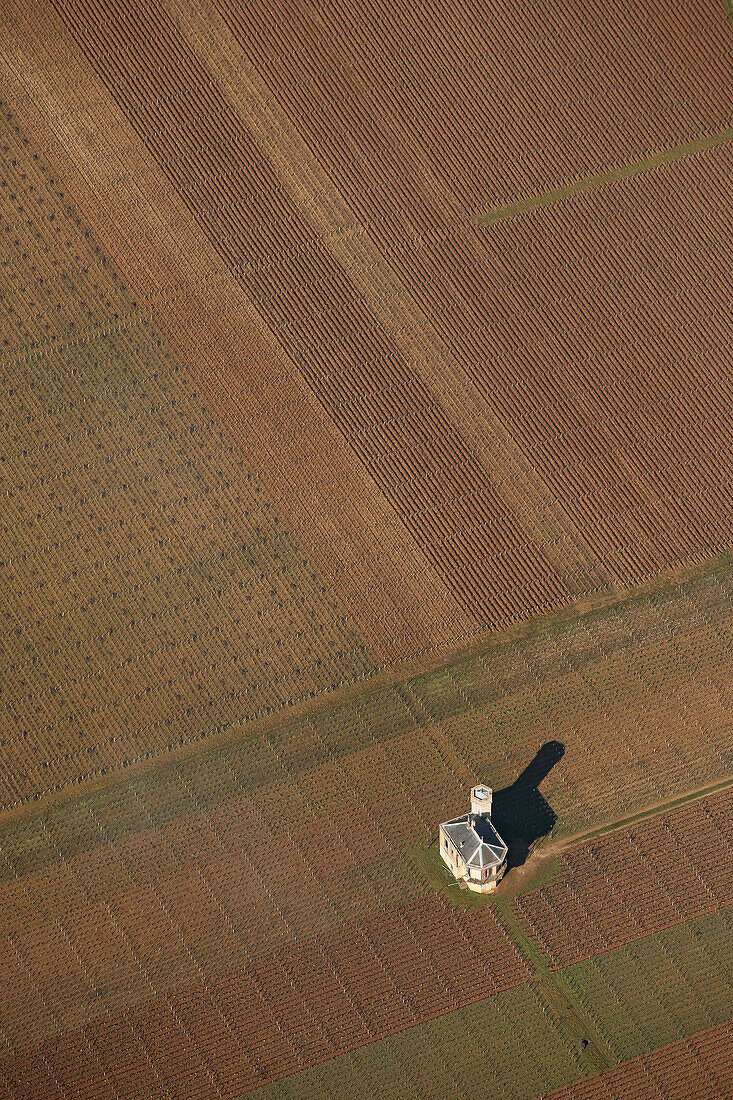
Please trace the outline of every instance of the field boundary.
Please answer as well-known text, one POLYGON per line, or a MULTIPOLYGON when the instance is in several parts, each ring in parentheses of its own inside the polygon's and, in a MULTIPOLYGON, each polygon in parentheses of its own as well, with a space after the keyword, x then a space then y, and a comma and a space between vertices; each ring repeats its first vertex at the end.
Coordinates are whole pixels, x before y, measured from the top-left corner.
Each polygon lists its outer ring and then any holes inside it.
MULTIPOLYGON (((733 787, 733 774, 705 786, 691 789, 684 793, 658 803, 651 804, 634 814, 619 818, 588 830, 549 840, 545 843, 541 840, 535 843, 525 863, 520 867, 514 868, 498 888, 495 901, 508 902, 552 883, 560 872, 560 866, 552 870, 551 865, 561 855, 568 852, 590 840, 601 839, 629 826, 645 823, 690 803, 723 793, 733 787)), ((494 899, 487 898, 487 904, 494 899)))
POLYGON ((574 993, 563 980, 559 972, 551 970, 534 938, 517 917, 507 899, 497 898, 495 905, 498 917, 511 941, 532 967, 534 972, 528 981, 534 984, 555 1026, 571 1047, 581 1038, 589 1039, 589 1046, 583 1054, 577 1053, 579 1065, 584 1075, 591 1075, 613 1066, 618 1060, 615 1052, 601 1036, 597 1028, 584 1010, 574 993))
MULTIPOLYGON (((719 147, 733 140, 733 126, 715 134, 702 137, 658 153, 648 158, 579 180, 572 184, 510 204, 496 208, 472 218, 474 225, 488 226, 565 200, 576 195, 591 191, 606 184, 637 176, 697 154, 719 147)), ((733 9, 733 0, 726 0, 729 16, 733 9)))
MULTIPOLYGON (((390 688, 405 684, 417 677, 488 654, 503 646, 534 639, 575 622, 590 621, 604 613, 631 606, 647 598, 661 596, 683 585, 733 566, 733 552, 725 550, 701 561, 688 562, 681 567, 657 573, 639 585, 621 590, 604 590, 591 597, 586 596, 549 612, 537 614, 500 630, 487 630, 463 640, 452 648, 429 648, 418 656, 376 666, 373 672, 335 686, 313 697, 302 699, 240 724, 232 724, 212 731, 206 739, 192 741, 160 755, 141 758, 116 771, 88 776, 81 781, 47 793, 31 801, 24 801, 0 811, 0 827, 43 814, 50 808, 67 806, 105 791, 126 786, 129 779, 161 771, 199 756, 217 752, 227 746, 256 739, 289 724, 306 718, 312 720, 336 706, 355 701, 367 700, 390 688)), ((555 844, 565 847, 582 839, 583 833, 554 840, 541 848, 542 856, 556 854, 555 844)), ((625 820, 598 827, 603 831, 623 827, 625 820)), ((686 800, 692 793, 688 791, 678 797, 686 800)), ((659 811, 649 806, 649 817, 659 811)), ((733 778, 725 778, 722 784, 733 782, 733 778)))
POLYGON ((573 835, 566 844, 566 838, 559 839, 557 843, 558 847, 553 849, 554 855, 568 847, 574 847, 587 840, 604 837, 629 825, 634 825, 654 818, 679 808, 687 803, 699 800, 724 791, 733 787, 733 774, 712 784, 690 790, 682 795, 652 805, 638 813, 621 818, 602 826, 573 835))
MULTIPOLYGON (((675 844, 680 847, 680 821, 689 821, 687 806, 697 801, 704 802, 699 816, 713 820, 713 836, 706 839, 718 859, 725 860, 729 845, 725 839, 733 778, 651 807, 648 812, 630 816, 609 829, 580 833, 581 840, 555 852, 555 858, 564 853, 568 856, 564 868, 541 884, 536 883, 548 858, 538 861, 526 889, 510 892, 501 899, 502 906, 511 910, 511 919, 519 930, 514 937, 519 942, 528 939, 541 956, 540 970, 561 974, 580 964, 642 942, 716 914, 722 914, 733 908, 733 895, 724 877, 680 870, 681 891, 666 884, 677 859, 675 844), (623 854, 643 861, 666 830, 672 840, 672 849, 663 846, 660 860, 652 859, 650 869, 641 873, 638 892, 620 890, 612 879, 623 862, 623 854), (617 843, 613 838, 608 846, 589 847, 587 841, 602 841, 619 833, 619 826, 642 826, 641 831, 622 832, 617 843), (616 920, 607 923, 605 915, 613 899, 616 920), (659 898, 648 910, 650 897, 659 898), (722 808, 723 824, 715 810, 722 808)), ((700 848, 691 853, 693 864, 700 848)), ((712 856, 712 867, 719 866, 712 856)))
POLYGON ((639 1091, 633 1094, 640 1097, 659 1095, 656 1086, 664 1081, 664 1076, 656 1077, 655 1071, 679 1067, 687 1058, 688 1064, 694 1062, 698 1073, 702 1057, 719 1052, 722 1045, 720 1040, 727 1041, 727 1055, 733 1048, 733 1019, 723 1023, 695 1032, 684 1038, 653 1048, 645 1053, 626 1060, 602 1072, 597 1081, 592 1079, 586 1085, 576 1080, 545 1094, 544 1100, 588 1100, 601 1095, 614 1096, 631 1095, 631 1092, 617 1092, 614 1088, 619 1086, 623 1089, 631 1083, 639 1086, 639 1091), (681 1059, 669 1058, 673 1053, 682 1055, 681 1059), (632 1080, 637 1072, 636 1081, 632 1080))

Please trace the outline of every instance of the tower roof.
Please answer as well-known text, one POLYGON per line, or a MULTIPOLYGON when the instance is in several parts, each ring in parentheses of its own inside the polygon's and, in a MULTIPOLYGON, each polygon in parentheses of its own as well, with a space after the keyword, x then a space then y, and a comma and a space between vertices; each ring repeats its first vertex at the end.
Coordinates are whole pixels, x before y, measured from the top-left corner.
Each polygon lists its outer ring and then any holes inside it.
POLYGON ((488 817, 483 815, 467 814, 444 823, 440 826, 454 844, 465 864, 474 868, 482 869, 502 863, 507 854, 508 849, 488 817))

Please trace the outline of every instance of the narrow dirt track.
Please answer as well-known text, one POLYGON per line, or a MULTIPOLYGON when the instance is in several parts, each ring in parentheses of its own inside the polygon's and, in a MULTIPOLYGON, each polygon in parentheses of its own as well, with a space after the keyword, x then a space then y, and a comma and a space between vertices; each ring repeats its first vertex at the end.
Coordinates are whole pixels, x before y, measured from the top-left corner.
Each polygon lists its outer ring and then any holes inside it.
POLYGON ((560 870, 557 882, 518 897, 513 905, 547 956, 555 970, 733 904, 730 833, 733 820, 733 793, 729 792, 688 803, 675 811, 573 847, 559 856, 560 870))

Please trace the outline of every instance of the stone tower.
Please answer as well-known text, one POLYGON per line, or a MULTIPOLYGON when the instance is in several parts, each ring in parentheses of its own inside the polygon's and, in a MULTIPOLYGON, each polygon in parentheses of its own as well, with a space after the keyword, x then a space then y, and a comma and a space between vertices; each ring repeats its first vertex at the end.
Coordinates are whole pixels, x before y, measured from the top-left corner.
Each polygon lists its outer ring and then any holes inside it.
POLYGON ((471 813, 479 815, 490 815, 492 806, 492 789, 483 784, 479 784, 471 789, 471 813))

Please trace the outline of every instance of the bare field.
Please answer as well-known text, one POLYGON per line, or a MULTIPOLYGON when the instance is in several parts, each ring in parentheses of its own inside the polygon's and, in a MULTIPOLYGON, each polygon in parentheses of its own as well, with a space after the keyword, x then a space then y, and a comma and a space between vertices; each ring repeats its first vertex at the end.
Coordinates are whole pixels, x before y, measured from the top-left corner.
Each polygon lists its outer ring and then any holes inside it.
MULTIPOLYGON (((588 245, 577 229, 584 207, 569 202, 557 233, 569 255, 558 263, 534 240, 538 215, 496 233, 464 224, 465 210, 448 197, 414 142, 384 129, 412 117, 405 101, 383 119, 361 82, 349 92, 364 43, 341 30, 331 46, 355 60, 337 73, 309 17, 268 21, 265 11, 219 7, 208 14, 185 0, 154 13, 132 0, 117 6, 110 20, 93 3, 58 3, 54 7, 115 100, 307 384, 318 404, 471 622, 495 628, 602 587, 633 584, 656 571, 700 558, 729 544, 730 481, 725 446, 707 427, 729 421, 727 298, 704 229, 713 220, 723 238, 729 233, 723 194, 714 179, 726 173, 727 153, 720 148, 613 187, 611 194, 624 211, 624 245, 601 213, 591 229, 601 240, 588 245), (379 187, 365 167, 367 155, 378 158, 379 187), (565 315, 573 288, 580 288, 582 303, 565 315), (572 265, 591 262, 601 271, 576 275, 572 265), (308 50, 289 49, 287 36, 313 44, 308 50), (644 258, 656 250, 661 260, 650 272, 644 258), (671 203, 663 197, 677 190, 685 200, 671 203), (534 243, 522 254, 522 233, 534 243), (194 86, 198 112, 189 110, 194 86), (357 121, 368 111, 368 130, 357 121)), ((656 50, 687 51, 656 83, 636 84, 627 119, 637 118, 648 96, 676 102, 687 123, 665 107, 653 115, 645 153, 670 145, 670 125, 682 139, 724 128, 722 44, 728 33, 722 13, 676 14, 680 27, 642 24, 630 7, 602 20, 622 68, 612 76, 622 88, 632 62, 656 50)), ((563 63, 577 75, 583 71, 580 39, 563 63)), ((479 31, 465 42, 488 64, 479 31)), ((515 28, 531 58, 524 25, 515 28)), ((426 14, 426 34, 441 24, 426 14)), ((511 140, 526 140, 517 121, 511 140)), ((553 184, 562 179, 559 153, 553 184)))

